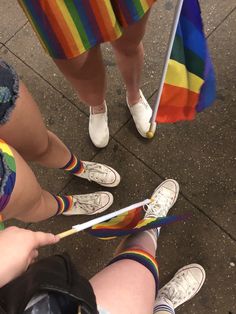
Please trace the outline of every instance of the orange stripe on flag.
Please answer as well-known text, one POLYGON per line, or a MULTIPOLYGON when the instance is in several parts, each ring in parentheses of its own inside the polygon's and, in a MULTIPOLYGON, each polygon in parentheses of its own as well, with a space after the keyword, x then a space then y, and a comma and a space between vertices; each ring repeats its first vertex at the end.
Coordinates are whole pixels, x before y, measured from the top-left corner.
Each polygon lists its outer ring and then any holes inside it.
POLYGON ((199 99, 199 94, 196 93, 184 88, 171 85, 165 83, 164 86, 157 115, 156 122, 161 123, 170 123, 183 120, 193 120, 195 116, 196 111, 195 110, 196 105, 199 99))

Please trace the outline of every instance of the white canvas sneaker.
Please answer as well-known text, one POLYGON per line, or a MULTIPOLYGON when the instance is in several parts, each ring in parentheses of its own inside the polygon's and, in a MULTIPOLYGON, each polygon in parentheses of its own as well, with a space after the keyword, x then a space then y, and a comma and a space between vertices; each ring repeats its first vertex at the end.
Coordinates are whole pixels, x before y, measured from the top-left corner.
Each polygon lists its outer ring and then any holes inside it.
POLYGON ((131 106, 129 105, 128 100, 129 99, 126 99, 128 107, 132 116, 137 129, 141 136, 142 136, 146 138, 146 134, 149 130, 150 126, 150 121, 152 114, 152 110, 150 106, 144 96, 141 90, 139 90, 140 94, 140 98, 139 102, 131 106))
POLYGON ((117 171, 116 171, 112 168, 106 165, 94 162, 84 161, 82 161, 84 169, 84 170, 81 174, 77 175, 77 176, 97 183, 103 186, 108 187, 113 187, 117 186, 120 182, 120 176, 117 171))
POLYGON ((145 205, 144 210, 146 211, 145 218, 152 218, 165 217, 170 209, 175 203, 178 197, 179 191, 179 186, 178 182, 172 179, 167 179, 158 186, 153 193, 151 197, 154 201, 147 205, 145 205))
POLYGON ((89 133, 91 140, 95 146, 99 148, 103 148, 107 146, 109 141, 109 130, 108 125, 107 108, 106 103, 104 103, 105 107, 105 112, 103 113, 99 113, 93 114, 90 106, 89 128, 89 133))
POLYGON ((75 195, 72 196, 73 206, 69 210, 62 213, 62 214, 66 216, 77 215, 91 215, 100 213, 104 211, 110 207, 112 205, 113 201, 113 196, 111 193, 102 191, 100 192, 93 193, 89 194, 75 195))
POLYGON ((174 309, 194 297, 198 293, 202 286, 205 280, 206 275, 204 269, 201 265, 197 264, 190 264, 178 270, 172 279, 163 287, 159 290, 156 302, 161 299, 169 301, 173 304, 174 309))

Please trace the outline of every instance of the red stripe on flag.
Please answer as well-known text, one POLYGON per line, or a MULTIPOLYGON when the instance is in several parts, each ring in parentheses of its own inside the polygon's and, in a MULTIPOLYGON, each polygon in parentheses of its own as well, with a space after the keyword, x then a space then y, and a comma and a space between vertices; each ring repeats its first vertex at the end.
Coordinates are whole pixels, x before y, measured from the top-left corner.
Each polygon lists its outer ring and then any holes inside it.
POLYGON ((196 93, 184 88, 171 85, 165 83, 164 86, 157 115, 156 122, 161 123, 170 123, 179 121, 184 120, 193 120, 196 113, 195 109, 199 99, 199 94, 196 93))

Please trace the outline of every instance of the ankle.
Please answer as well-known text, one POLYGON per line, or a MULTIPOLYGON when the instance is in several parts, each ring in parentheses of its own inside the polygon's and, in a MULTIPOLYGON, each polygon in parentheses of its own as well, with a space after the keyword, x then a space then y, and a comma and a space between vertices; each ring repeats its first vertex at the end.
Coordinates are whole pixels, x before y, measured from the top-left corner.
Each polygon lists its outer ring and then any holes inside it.
POLYGON ((127 101, 130 107, 134 106, 135 105, 139 102, 141 96, 140 93, 139 89, 135 91, 130 93, 130 92, 127 91, 127 101))
POLYGON ((96 114, 105 113, 106 110, 105 101, 100 105, 94 106, 89 107, 91 108, 91 112, 92 114, 96 114))

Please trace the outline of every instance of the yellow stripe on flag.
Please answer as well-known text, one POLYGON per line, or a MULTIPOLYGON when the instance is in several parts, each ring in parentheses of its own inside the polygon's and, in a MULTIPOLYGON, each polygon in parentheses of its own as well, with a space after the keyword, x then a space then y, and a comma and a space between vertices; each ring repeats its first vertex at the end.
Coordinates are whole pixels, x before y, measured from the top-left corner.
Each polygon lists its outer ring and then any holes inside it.
POLYGON ((200 89, 203 84, 204 80, 200 78, 194 74, 190 72, 188 72, 187 68, 182 64, 174 60, 170 59, 168 64, 168 68, 165 80, 165 83, 179 87, 185 88, 189 90, 199 94, 200 93, 200 89))

